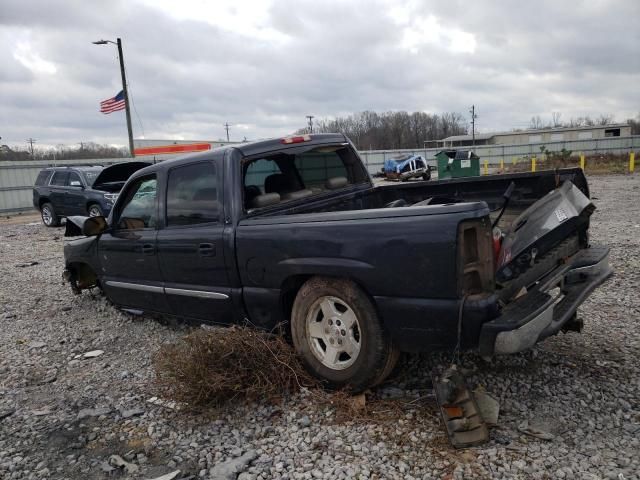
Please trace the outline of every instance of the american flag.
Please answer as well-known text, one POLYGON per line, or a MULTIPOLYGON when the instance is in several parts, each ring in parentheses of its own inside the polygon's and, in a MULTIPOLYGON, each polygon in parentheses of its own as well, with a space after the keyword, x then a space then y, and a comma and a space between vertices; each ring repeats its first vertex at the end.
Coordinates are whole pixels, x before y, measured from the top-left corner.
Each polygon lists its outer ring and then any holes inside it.
POLYGON ((100 102, 100 112, 106 114, 125 109, 125 104, 124 93, 121 89, 121 91, 113 97, 100 102))

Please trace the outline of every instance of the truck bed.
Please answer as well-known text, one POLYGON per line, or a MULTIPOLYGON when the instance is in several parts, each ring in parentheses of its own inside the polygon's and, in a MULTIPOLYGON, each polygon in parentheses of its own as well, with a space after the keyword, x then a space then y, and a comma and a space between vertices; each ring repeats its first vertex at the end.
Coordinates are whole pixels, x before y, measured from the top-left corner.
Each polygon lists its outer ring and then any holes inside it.
POLYGON ((566 169, 486 176, 403 184, 379 185, 362 191, 345 193, 341 196, 330 200, 322 199, 313 200, 307 199, 299 204, 293 204, 288 207, 262 212, 257 215, 265 217, 308 214, 326 212, 340 212, 411 206, 429 200, 429 206, 446 205, 465 202, 486 202, 492 217, 496 216, 504 201, 503 195, 511 182, 515 182, 515 188, 507 210, 503 216, 499 226, 504 228, 524 210, 568 179, 589 198, 588 186, 583 171, 578 168, 566 169))

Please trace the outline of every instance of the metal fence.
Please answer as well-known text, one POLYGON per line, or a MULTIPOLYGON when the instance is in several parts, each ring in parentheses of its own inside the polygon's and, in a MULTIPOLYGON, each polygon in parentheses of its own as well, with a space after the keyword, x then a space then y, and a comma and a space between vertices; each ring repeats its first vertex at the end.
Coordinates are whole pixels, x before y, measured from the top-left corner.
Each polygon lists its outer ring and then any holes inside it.
MULTIPOLYGON (((580 153, 588 156, 599 154, 615 154, 622 155, 631 152, 640 152, 640 135, 625 137, 615 137, 600 139, 552 142, 517 145, 491 145, 477 146, 473 149, 479 157, 494 166, 503 161, 507 163, 515 160, 527 160, 535 157, 540 158, 542 153, 541 146, 548 152, 559 152, 564 148, 577 157, 580 153)), ((62 162, 48 161, 0 161, 0 213, 8 213, 32 210, 32 187, 40 170, 46 166, 89 165, 105 165, 132 160, 128 158, 66 160, 62 162)), ((396 155, 409 153, 423 155, 429 164, 435 165, 435 156, 442 148, 360 151, 360 155, 371 174, 380 171, 386 159, 396 155)))
MULTIPOLYGON (((614 137, 601 139, 549 142, 518 145, 486 145, 473 147, 453 147, 460 149, 472 149, 481 158, 482 162, 488 161, 489 165, 498 165, 503 160, 505 164, 515 160, 519 161, 534 158, 540 159, 542 154, 541 147, 545 147, 547 153, 566 151, 571 151, 573 156, 577 157, 581 154, 588 156, 599 154, 627 154, 631 152, 640 152, 640 135, 624 137, 614 137)), ((423 148, 419 149, 359 151, 360 155, 371 173, 381 170, 386 159, 399 154, 409 154, 423 155, 429 165, 436 165, 435 155, 444 148, 423 148)))
POLYGON ((130 161, 130 158, 111 158, 107 159, 90 159, 55 161, 48 160, 32 161, 0 161, 0 213, 10 213, 30 210, 34 208, 32 202, 32 189, 38 174, 43 168, 50 166, 95 165, 104 165, 104 166, 123 161, 130 161))

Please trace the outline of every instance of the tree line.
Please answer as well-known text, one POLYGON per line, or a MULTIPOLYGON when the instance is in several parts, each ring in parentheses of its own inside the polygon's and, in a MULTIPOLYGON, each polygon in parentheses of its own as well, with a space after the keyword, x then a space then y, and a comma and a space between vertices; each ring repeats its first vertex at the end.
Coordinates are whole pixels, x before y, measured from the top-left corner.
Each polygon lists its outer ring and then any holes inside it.
POLYGON ((4 144, 0 148, 0 160, 12 161, 41 160, 50 160, 55 161, 77 159, 116 158, 130 157, 129 149, 125 147, 116 147, 108 145, 102 145, 91 142, 83 143, 76 148, 69 148, 63 145, 60 145, 54 148, 39 148, 35 147, 22 149, 13 149, 4 144))
MULTIPOLYGON (((603 126, 609 125, 615 123, 615 117, 610 114, 601 114, 596 117, 587 116, 573 117, 566 121, 562 121, 562 114, 559 112, 552 112, 551 117, 545 121, 538 115, 532 117, 528 129, 546 129, 553 128, 603 126)), ((640 112, 635 118, 627 119, 626 123, 631 126, 631 134, 636 135, 640 134, 640 112)))
MULTIPOLYGON (((366 111, 332 119, 321 119, 313 124, 313 133, 325 133, 338 132, 344 134, 353 141, 358 149, 366 150, 387 149, 422 148, 425 141, 445 138, 449 136, 467 133, 467 121, 461 114, 453 112, 438 114, 433 114, 422 112, 414 112, 410 113, 405 111, 379 113, 371 111, 366 111)), ((308 128, 299 129, 297 133, 308 133, 308 128)))

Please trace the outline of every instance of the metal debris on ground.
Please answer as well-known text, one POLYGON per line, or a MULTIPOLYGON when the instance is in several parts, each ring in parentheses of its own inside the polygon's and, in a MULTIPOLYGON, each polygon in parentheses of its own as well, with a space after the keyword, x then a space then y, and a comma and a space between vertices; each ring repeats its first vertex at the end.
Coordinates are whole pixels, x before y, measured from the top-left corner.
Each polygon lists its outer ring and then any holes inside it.
POLYGON ((484 390, 477 389, 472 392, 482 417, 487 426, 497 426, 500 407, 499 401, 493 396, 484 390))
POLYGON ((19 268, 23 268, 37 265, 40 263, 37 261, 32 261, 30 262, 23 263, 14 265, 19 268))
POLYGON ((137 473, 139 469, 138 465, 125 461, 121 456, 117 455, 112 455, 109 457, 108 464, 111 466, 124 469, 126 473, 131 474, 137 473))
POLYGON ((539 429, 530 425, 528 420, 523 420, 518 427, 518 431, 525 434, 542 440, 549 441, 553 440, 555 437, 553 434, 539 429))
POLYGON ((175 471, 168 473, 150 480, 172 480, 176 478, 180 473, 182 471, 178 470, 175 470, 175 471))
POLYGON ((489 432, 473 396, 466 384, 462 375, 454 364, 441 374, 432 373, 433 384, 436 398, 450 443, 456 448, 465 448, 479 445, 489 441, 489 432))

